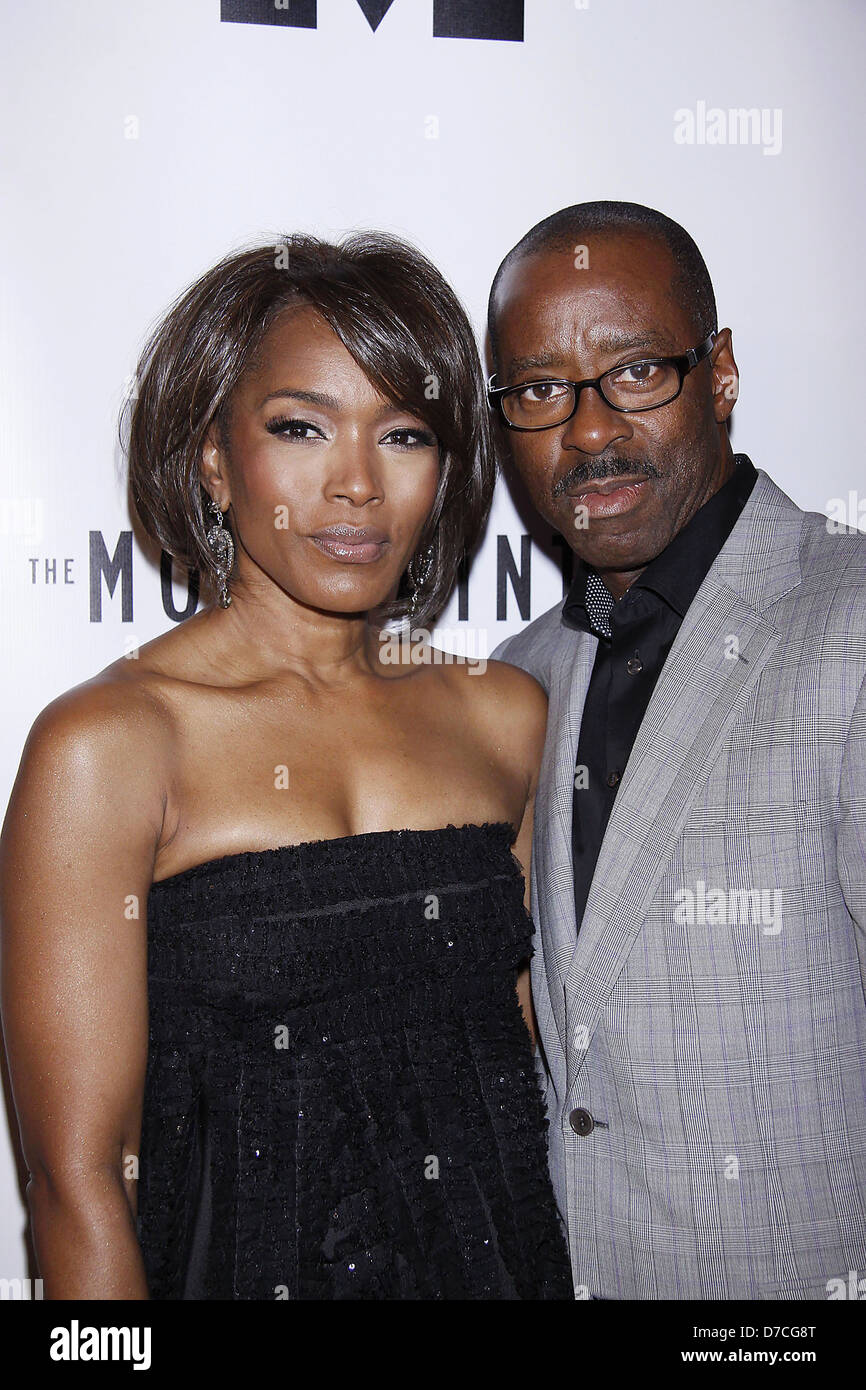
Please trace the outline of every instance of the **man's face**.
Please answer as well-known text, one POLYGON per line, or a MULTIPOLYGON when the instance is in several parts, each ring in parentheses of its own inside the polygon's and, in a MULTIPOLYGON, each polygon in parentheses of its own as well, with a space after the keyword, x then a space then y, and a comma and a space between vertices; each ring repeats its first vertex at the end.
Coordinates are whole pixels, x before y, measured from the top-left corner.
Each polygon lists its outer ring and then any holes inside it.
MULTIPOLYGON (((659 408, 626 414, 612 409, 596 390, 583 390, 575 416, 562 425, 527 434, 502 428, 515 463, 539 512, 558 530, 587 564, 625 580, 612 586, 621 590, 659 553, 730 474, 733 464, 723 425, 735 400, 737 371, 730 349, 730 331, 722 330, 710 355, 686 376, 680 396, 659 408), (622 478, 624 486, 610 493, 611 478, 622 478)), ((701 332, 671 290, 676 267, 665 244, 651 234, 616 232, 589 239, 589 268, 576 269, 572 251, 535 253, 510 266, 500 283, 495 304, 499 361, 496 385, 515 385, 555 377, 579 381, 643 358, 679 355, 699 344, 701 332)))

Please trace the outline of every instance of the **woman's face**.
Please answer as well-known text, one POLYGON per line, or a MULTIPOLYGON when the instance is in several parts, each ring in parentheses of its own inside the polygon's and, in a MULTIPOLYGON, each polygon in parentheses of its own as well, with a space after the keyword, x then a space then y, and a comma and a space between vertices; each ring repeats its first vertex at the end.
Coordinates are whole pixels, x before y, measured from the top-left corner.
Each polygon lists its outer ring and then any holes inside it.
POLYGON ((224 508, 230 499, 232 529, 236 542, 235 571, 241 584, 260 581, 263 574, 303 605, 330 612, 362 613, 394 596, 399 579, 413 555, 436 494, 440 465, 438 439, 424 422, 381 396, 327 323, 310 305, 292 306, 279 315, 263 341, 257 365, 245 375, 232 397, 226 453, 216 438, 204 448, 202 480, 224 508))

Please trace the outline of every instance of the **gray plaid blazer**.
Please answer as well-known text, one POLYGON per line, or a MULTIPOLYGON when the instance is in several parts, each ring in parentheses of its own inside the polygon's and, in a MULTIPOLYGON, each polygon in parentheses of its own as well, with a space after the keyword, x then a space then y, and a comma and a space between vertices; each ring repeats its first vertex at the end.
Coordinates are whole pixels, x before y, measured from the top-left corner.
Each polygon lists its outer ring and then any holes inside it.
POLYGON ((831 535, 826 516, 801 509, 761 469, 752 493, 688 610, 655 687, 620 784, 599 856, 579 936, 576 932, 571 851, 572 796, 579 724, 598 639, 562 625, 560 603, 493 653, 533 674, 549 693, 549 718, 536 807, 531 889, 537 936, 531 976, 541 1044, 537 1062, 546 1092, 552 1180, 568 1233, 576 1296, 621 1299, 818 1299, 866 1274, 866 536, 853 530, 831 535))

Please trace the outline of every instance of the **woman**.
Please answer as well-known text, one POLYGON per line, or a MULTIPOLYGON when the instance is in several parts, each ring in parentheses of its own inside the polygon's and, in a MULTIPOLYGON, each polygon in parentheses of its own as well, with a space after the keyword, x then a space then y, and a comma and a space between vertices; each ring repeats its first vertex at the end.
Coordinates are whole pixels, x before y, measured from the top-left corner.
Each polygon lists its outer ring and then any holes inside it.
POLYGON ((359 233, 336 247, 305 236, 230 256, 185 292, 153 335, 141 359, 129 438, 130 488, 147 533, 215 586, 216 602, 49 705, 32 726, 2 834, 5 1031, 25 1155, 34 1238, 47 1296, 175 1299, 572 1298, 564 1241, 547 1174, 543 1108, 514 980, 532 948, 523 894, 546 700, 530 676, 496 662, 481 676, 465 665, 382 661, 379 637, 388 619, 424 624, 440 610, 489 510, 494 475, 480 368, 470 326, 451 290, 421 253, 388 236, 359 233))

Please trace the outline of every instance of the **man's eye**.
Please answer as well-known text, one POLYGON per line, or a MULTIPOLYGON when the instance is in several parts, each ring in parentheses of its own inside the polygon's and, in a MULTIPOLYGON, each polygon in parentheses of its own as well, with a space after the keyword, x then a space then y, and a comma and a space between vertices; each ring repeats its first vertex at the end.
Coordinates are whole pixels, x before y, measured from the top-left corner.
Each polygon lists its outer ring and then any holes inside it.
POLYGON ((659 369, 658 364, 644 361, 627 365, 617 372, 615 380, 624 384, 642 384, 652 382, 659 369))
POLYGON ((557 383, 542 383, 528 385, 520 394, 520 398, 529 404, 542 403, 546 404, 560 399, 568 392, 568 387, 557 383))
POLYGON ((320 429, 310 422, 299 418, 280 418, 269 422, 265 428, 273 435, 279 434, 297 440, 310 438, 321 434, 320 429))

